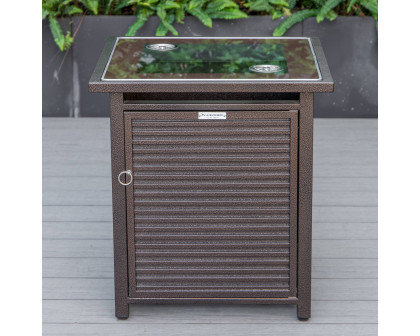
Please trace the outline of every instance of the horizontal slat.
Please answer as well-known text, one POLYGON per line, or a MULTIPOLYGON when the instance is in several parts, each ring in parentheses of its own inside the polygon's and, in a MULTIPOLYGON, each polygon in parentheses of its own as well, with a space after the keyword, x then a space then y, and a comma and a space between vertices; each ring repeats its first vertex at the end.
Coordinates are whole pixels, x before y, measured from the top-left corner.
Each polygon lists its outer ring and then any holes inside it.
POLYGON ((160 171, 169 171, 173 172, 182 171, 200 172, 209 171, 251 171, 250 174, 253 174, 253 170, 258 172, 263 171, 283 171, 288 172, 290 168, 289 163, 285 163, 279 164, 245 164, 241 165, 235 164, 228 164, 210 165, 206 163, 196 164, 198 163, 190 164, 186 164, 180 165, 175 164, 157 165, 136 164, 132 165, 136 172, 145 171, 155 172, 156 173, 160 171))
POLYGON ((145 120, 139 120, 133 119, 132 121, 133 131, 135 131, 139 128, 152 128, 154 127, 159 129, 165 127, 174 127, 177 129, 184 127, 193 127, 196 129, 202 127, 232 127, 236 128, 239 127, 243 127, 248 128, 253 126, 264 127, 272 127, 276 126, 281 127, 285 127, 285 129, 289 129, 290 121, 289 119, 273 119, 269 120, 265 119, 261 120, 261 119, 246 120, 242 119, 228 120, 202 120, 198 121, 190 120, 175 120, 167 121, 145 120))
POLYGON ((189 277, 197 275, 241 275, 245 276, 254 275, 260 275, 269 274, 267 275, 277 274, 287 276, 289 275, 289 266, 277 267, 267 267, 262 268, 258 263, 253 264, 249 263, 244 268, 225 267, 206 267, 200 266, 191 268, 183 267, 174 268, 162 267, 161 266, 151 268, 141 267, 137 267, 136 270, 138 273, 146 276, 163 275, 167 276, 178 275, 189 277))
POLYGON ((182 289, 190 291, 191 290, 201 290, 204 292, 209 292, 215 289, 219 291, 229 289, 258 291, 260 289, 272 289, 287 288, 289 285, 289 278, 273 277, 269 278, 265 277, 258 277, 228 278, 222 278, 210 277, 207 279, 196 277, 188 279, 175 278, 172 280, 167 280, 163 277, 157 277, 152 279, 137 279, 137 289, 150 291, 169 290, 178 290, 182 289))
POLYGON ((137 285, 136 283, 137 290, 149 291, 151 292, 163 290, 183 290, 187 291, 194 290, 201 290, 204 292, 209 292, 215 290, 219 291, 224 290, 243 290, 258 291, 261 289, 270 289, 272 290, 285 288, 289 288, 289 277, 239 277, 236 278, 232 277, 221 278, 213 277, 204 278, 198 277, 193 277, 184 279, 180 278, 169 278, 167 279, 163 276, 158 276, 154 278, 136 278, 137 285))
POLYGON ((172 111, 199 111, 204 109, 207 111, 220 111, 221 105, 228 111, 273 111, 271 110, 282 111, 299 110, 300 106, 299 101, 295 99, 279 100, 269 99, 271 100, 225 100, 193 100, 153 99, 124 99, 124 110, 131 111, 161 111, 165 110, 172 111))
POLYGON ((242 266, 248 267, 251 265, 257 265, 256 270, 259 267, 277 267, 284 264, 284 269, 289 269, 289 262, 288 257, 284 258, 262 257, 258 258, 252 257, 218 257, 220 258, 212 257, 207 257, 202 256, 198 257, 187 257, 189 258, 181 257, 147 257, 143 256, 135 261, 139 269, 150 267, 155 267, 152 269, 157 269, 166 267, 170 267, 171 270, 175 270, 177 267, 183 269, 190 267, 195 267, 199 269, 207 269, 210 267, 231 268, 242 266))
POLYGON ((289 241, 280 241, 270 242, 260 240, 258 241, 245 241, 239 242, 234 240, 232 241, 208 241, 205 243, 200 242, 170 243, 165 242, 151 243, 147 243, 137 240, 135 244, 136 250, 139 252, 151 250, 158 250, 162 252, 173 250, 183 250, 191 252, 196 251, 196 252, 207 251, 232 251, 232 249, 239 249, 242 251, 271 251, 283 248, 288 249, 290 244, 289 241))
POLYGON ((156 181, 165 180, 187 180, 185 181, 194 180, 218 180, 218 181, 226 179, 229 180, 247 180, 244 182, 248 184, 251 180, 254 181, 260 179, 282 179, 289 178, 290 174, 286 172, 280 173, 257 173, 255 172, 251 174, 243 173, 242 171, 236 172, 232 171, 228 173, 221 174, 213 173, 215 174, 204 173, 200 174, 196 171, 190 174, 184 174, 186 173, 175 175, 177 174, 153 174, 139 173, 135 171, 134 174, 134 179, 141 180, 158 180, 156 181))
POLYGON ((236 144, 240 143, 241 145, 246 144, 290 144, 290 139, 272 136, 249 137, 232 137, 228 138, 220 137, 173 137, 175 136, 164 138, 153 138, 149 137, 137 137, 133 139, 133 145, 137 146, 140 145, 211 145, 209 144, 217 145, 236 144))
POLYGON ((253 242, 269 240, 275 240, 278 242, 282 240, 289 240, 289 234, 274 234, 270 233, 266 234, 259 232, 259 234, 242 234, 239 230, 239 233, 226 235, 227 234, 181 234, 161 234, 163 233, 152 234, 136 233, 135 236, 137 242, 144 241, 150 242, 151 241, 164 243, 175 240, 178 243, 186 242, 191 241, 195 242, 205 240, 207 244, 211 244, 213 241, 223 243, 226 241, 249 240, 253 242))
MULTIPOLYGON (((255 134, 251 132, 246 132, 238 128, 233 128, 232 131, 237 130, 235 131, 241 130, 240 134, 232 134, 227 132, 223 135, 213 134, 202 134, 195 128, 193 129, 197 134, 188 136, 176 134, 179 129, 170 129, 175 133, 172 135, 165 135, 161 136, 149 130, 146 130, 133 135, 132 144, 139 144, 143 145, 150 141, 153 144, 163 142, 169 142, 169 144, 187 141, 192 142, 195 144, 203 144, 212 143, 220 145, 225 143, 225 141, 242 144, 243 143, 252 143, 256 141, 272 143, 290 143, 290 135, 288 131, 284 132, 278 132, 275 134, 255 134)), ((155 129, 158 132, 164 130, 164 128, 155 129)), ((210 130, 205 128, 204 132, 208 132, 210 130)), ((226 132, 226 127, 222 129, 226 132)), ((261 131, 264 129, 258 129, 261 131)))
POLYGON ((224 282, 231 283, 229 282, 243 281, 256 282, 261 283, 277 281, 288 281, 290 276, 275 272, 269 274, 265 272, 261 274, 247 276, 242 274, 220 274, 216 275, 198 274, 190 275, 186 274, 176 275, 169 275, 164 277, 158 276, 153 276, 140 272, 136 277, 137 279, 142 281, 145 283, 149 281, 157 283, 175 282, 179 282, 180 285, 187 285, 187 282, 192 281, 190 282, 210 283, 219 281, 224 282))
POLYGON ((196 217, 175 216, 167 217, 147 217, 135 218, 135 224, 140 223, 143 225, 149 224, 153 226, 155 223, 159 223, 159 225, 176 223, 189 224, 193 225, 199 223, 201 225, 207 223, 224 223, 228 224, 239 223, 249 223, 254 224, 261 223, 265 224, 269 223, 284 224, 289 224, 289 215, 284 214, 280 216, 261 216, 257 217, 251 215, 247 217, 238 215, 236 216, 218 216, 216 217, 212 216, 202 217, 204 216, 196 217))
POLYGON ((289 208, 270 207, 252 208, 244 208, 235 206, 231 206, 228 208, 222 208, 217 206, 211 207, 193 207, 189 206, 169 207, 154 207, 136 206, 134 210, 135 216, 162 215, 175 214, 182 214, 190 216, 195 215, 201 215, 204 213, 207 215, 234 215, 239 213, 256 215, 261 214, 289 214, 290 210, 289 208))
POLYGON ((172 147, 168 146, 141 146, 135 145, 137 146, 133 146, 133 154, 139 153, 142 154, 149 154, 154 153, 158 154, 167 153, 172 155, 175 154, 207 153, 251 153, 255 152, 266 153, 287 153, 291 150, 287 145, 267 146, 255 145, 239 146, 235 145, 229 146, 227 145, 214 147, 200 145, 194 146, 181 145, 172 147))
POLYGON ((188 199, 181 199, 175 198, 169 199, 155 198, 141 197, 137 197, 133 200, 135 205, 154 206, 166 206, 170 207, 181 206, 192 206, 196 205, 200 206, 222 206, 220 207, 229 206, 259 206, 270 206, 274 205, 283 206, 288 206, 290 202, 288 197, 266 198, 254 198, 250 197, 246 198, 234 198, 230 200, 226 198, 216 198, 210 199, 207 197, 202 199, 195 197, 188 199))
POLYGON ((172 198, 170 197, 182 198, 189 197, 197 199, 203 198, 224 197, 228 197, 228 196, 249 198, 250 197, 276 197, 281 198, 288 197, 290 193, 288 188, 279 189, 281 188, 251 189, 250 188, 238 190, 232 188, 228 189, 221 189, 219 188, 215 190, 207 189, 199 189, 193 190, 161 189, 157 191, 154 189, 142 189, 135 189, 134 194, 135 198, 172 198))
POLYGON ((246 298, 254 297, 258 298, 265 297, 270 298, 287 297, 288 287, 288 283, 281 285, 273 286, 269 288, 261 288, 255 289, 254 286, 246 288, 234 286, 222 288, 214 287, 210 287, 206 289, 196 289, 191 286, 188 288, 178 290, 174 289, 160 290, 141 290, 144 288, 137 288, 136 293, 139 297, 146 298, 151 297, 155 298, 162 297, 170 297, 177 298, 175 297, 190 298, 223 298, 248 297, 246 298))
POLYGON ((163 189, 167 188, 192 190, 197 189, 204 189, 209 190, 214 189, 218 190, 229 189, 234 189, 241 188, 240 192, 244 188, 282 188, 289 190, 290 185, 288 181, 288 176, 282 179, 271 180, 267 178, 260 181, 256 179, 245 181, 225 181, 227 180, 219 181, 192 181, 166 180, 162 183, 161 181, 145 181, 139 178, 134 177, 134 190, 150 188, 151 189, 163 189))
POLYGON ((285 140, 288 144, 290 141, 290 132, 289 128, 277 128, 271 127, 261 128, 255 127, 249 128, 233 127, 223 127, 221 128, 216 126, 210 129, 207 127, 196 127, 192 128, 188 127, 172 128, 165 127, 149 128, 145 128, 141 131, 133 131, 132 142, 147 140, 168 141, 174 141, 174 142, 187 140, 190 141, 196 140, 197 141, 234 141, 239 142, 253 140, 271 140, 280 141, 285 140), (188 135, 188 136, 177 134, 179 132, 183 132, 185 131, 194 131, 196 135, 188 135), (266 130, 276 130, 276 134, 259 134, 266 130), (174 133, 171 135, 159 135, 160 131, 170 131, 174 133), (236 131, 237 134, 231 134, 229 130, 236 131), (213 134, 218 132, 223 130, 224 134, 213 134), (258 134, 254 134, 254 131, 258 131, 258 134), (213 131, 210 135, 206 133, 213 131))
POLYGON ((146 178, 154 175, 156 180, 163 176, 167 177, 174 176, 175 177, 182 176, 187 179, 191 176, 208 176, 226 178, 230 176, 234 179, 238 176, 238 178, 247 178, 252 180, 254 178, 263 178, 266 176, 271 174, 276 177, 288 177, 290 169, 288 165, 261 165, 255 166, 243 165, 222 165, 218 166, 212 165, 204 165, 163 166, 141 166, 133 165, 134 175, 137 178, 146 178))
POLYGON ((262 281, 258 278, 252 280, 252 278, 244 278, 244 280, 236 279, 228 279, 230 280, 222 279, 218 280, 214 279, 203 280, 203 282, 198 278, 193 278, 189 280, 177 280, 164 282, 164 281, 155 282, 154 280, 146 281, 141 279, 137 279, 138 284, 136 286, 137 290, 146 292, 173 291, 186 291, 191 293, 191 291, 200 291, 203 293, 215 291, 217 292, 224 291, 244 291, 257 292, 261 290, 279 290, 289 288, 289 278, 277 279, 273 277, 273 279, 263 278, 266 279, 262 281))
POLYGON ((160 251, 146 250, 136 249, 136 257, 139 258, 163 257, 182 258, 188 257, 189 258, 207 258, 222 257, 226 258, 231 257, 251 258, 260 257, 269 257, 273 258, 278 257, 289 257, 290 252, 288 248, 278 248, 278 249, 267 254, 267 252, 262 250, 250 251, 245 251, 240 249, 236 250, 220 251, 203 250, 197 251, 190 250, 178 251, 160 251))
MULTIPOLYGON (((132 146, 133 153, 147 149, 159 150, 162 149, 169 149, 173 150, 175 149, 186 150, 198 148, 203 152, 216 149, 219 150, 223 150, 230 149, 234 151, 238 149, 245 149, 249 148, 262 149, 268 149, 275 150, 279 149, 290 150, 290 141, 274 141, 272 140, 266 144, 254 143, 251 141, 243 142, 239 140, 232 143, 226 143, 222 141, 218 141, 214 144, 206 142, 198 143, 195 141, 190 144, 180 144, 176 143, 162 144, 159 143, 159 138, 156 138, 157 141, 153 142, 150 144, 137 144, 133 143, 132 146)), ((194 139, 188 139, 189 142, 194 139)))
POLYGON ((154 129, 148 128, 143 128, 137 127, 133 129, 133 139, 148 134, 152 134, 156 136, 162 137, 167 136, 185 136, 185 137, 201 135, 206 136, 223 136, 228 134, 231 135, 242 135, 245 133, 251 133, 254 135, 280 135, 278 134, 286 135, 291 134, 289 130, 285 128, 253 128, 245 129, 247 128, 227 127, 220 128, 215 127, 212 129, 207 128, 202 130, 200 127, 192 128, 180 128, 176 129, 166 128, 168 129, 158 128, 154 129))
POLYGON ((238 154, 234 155, 230 154, 226 154, 217 156, 213 153, 199 153, 192 155, 166 155, 158 154, 154 155, 148 154, 147 155, 141 154, 133 154, 133 163, 161 163, 168 164, 189 162, 190 163, 205 163, 207 164, 214 163, 218 164, 227 162, 231 163, 246 162, 272 162, 281 163, 290 161, 290 155, 287 151, 283 153, 276 153, 272 155, 264 155, 238 154))
POLYGON ((199 234, 216 232, 219 233, 228 233, 239 232, 242 234, 263 233, 268 234, 278 234, 286 232, 289 232, 289 224, 275 225, 270 226, 264 225, 259 226, 251 225, 252 226, 236 225, 238 226, 220 224, 215 226, 203 225, 188 226, 182 225, 175 225, 172 223, 168 223, 167 226, 162 226, 158 224, 158 226, 154 226, 150 224, 148 225, 150 226, 138 225, 135 226, 135 231, 145 233, 152 233, 152 232, 161 234, 175 232, 181 234, 195 233, 199 234))

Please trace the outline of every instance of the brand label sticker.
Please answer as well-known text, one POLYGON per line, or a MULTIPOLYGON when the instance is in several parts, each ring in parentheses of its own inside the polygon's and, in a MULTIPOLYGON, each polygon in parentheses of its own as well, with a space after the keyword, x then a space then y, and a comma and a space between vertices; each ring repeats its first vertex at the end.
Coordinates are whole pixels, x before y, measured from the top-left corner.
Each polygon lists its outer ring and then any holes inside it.
POLYGON ((226 119, 226 112, 198 112, 198 119, 226 119))

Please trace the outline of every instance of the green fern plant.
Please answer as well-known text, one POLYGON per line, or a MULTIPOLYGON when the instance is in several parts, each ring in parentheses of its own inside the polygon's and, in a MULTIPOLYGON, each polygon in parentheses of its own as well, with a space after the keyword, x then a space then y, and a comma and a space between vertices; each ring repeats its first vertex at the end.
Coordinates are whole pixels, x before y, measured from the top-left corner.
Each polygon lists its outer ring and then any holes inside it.
MULTIPOLYGON (((378 0, 307 0, 299 2, 301 6, 310 7, 310 9, 304 9, 298 10, 290 14, 287 19, 282 22, 273 32, 273 36, 281 36, 290 28, 295 24, 300 22, 310 17, 316 17, 319 24, 321 22, 326 18, 332 21, 338 16, 337 12, 343 15, 343 10, 340 8, 346 8, 346 12, 349 13, 353 10, 356 15, 372 15, 377 22, 378 18, 378 0), (360 8, 362 7, 368 13, 366 13, 360 8)), ((296 5, 297 1, 293 1, 293 4, 296 5)))
POLYGON ((60 50, 67 50, 72 45, 74 38, 68 30, 65 34, 56 18, 77 15, 82 13, 90 15, 134 14, 136 18, 135 22, 128 29, 126 36, 133 36, 141 29, 151 16, 155 15, 159 17, 160 21, 156 31, 156 36, 164 36, 170 33, 177 36, 178 32, 173 23, 183 23, 186 14, 196 17, 206 26, 211 28, 213 24, 213 19, 224 19, 229 20, 246 18, 251 14, 271 15, 273 20, 282 17, 286 17, 274 31, 273 36, 281 36, 295 24, 311 17, 316 17, 317 21, 321 22, 326 19, 333 20, 339 15, 351 15, 372 16, 378 21, 378 0, 77 0, 42 0, 42 12, 43 19, 48 19, 53 38, 60 50))
POLYGON ((69 31, 64 34, 59 22, 58 23, 57 17, 74 15, 83 12, 80 8, 74 5, 71 0, 59 1, 61 0, 42 0, 42 19, 49 19, 49 24, 52 35, 55 42, 61 51, 67 50, 72 44, 74 40, 69 31))
POLYGON ((316 9, 306 9, 294 13, 287 19, 280 24, 273 32, 273 36, 281 36, 289 29, 295 24, 304 20, 310 17, 316 16, 318 14, 318 10, 316 9))
POLYGON ((90 11, 95 15, 99 14, 98 13, 98 9, 99 1, 97 0, 79 0, 83 5, 86 8, 90 11))
POLYGON ((248 15, 239 9, 239 5, 235 1, 229 0, 184 0, 170 1, 148 0, 122 0, 117 8, 119 10, 132 6, 134 6, 137 17, 137 20, 130 26, 126 36, 134 36, 139 29, 145 24, 150 16, 157 15, 161 21, 156 32, 156 36, 165 36, 169 31, 175 36, 179 34, 173 25, 174 21, 182 24, 186 13, 194 16, 202 22, 205 26, 212 27, 212 19, 233 19, 246 18, 248 15))
POLYGON ((83 13, 95 15, 100 14, 110 14, 111 7, 116 3, 121 1, 115 0, 81 0, 77 1, 73 0, 42 0, 42 19, 48 19, 51 32, 55 42, 61 51, 69 49, 74 41, 74 38, 68 30, 65 35, 57 18, 62 17, 71 17, 75 15, 83 13))

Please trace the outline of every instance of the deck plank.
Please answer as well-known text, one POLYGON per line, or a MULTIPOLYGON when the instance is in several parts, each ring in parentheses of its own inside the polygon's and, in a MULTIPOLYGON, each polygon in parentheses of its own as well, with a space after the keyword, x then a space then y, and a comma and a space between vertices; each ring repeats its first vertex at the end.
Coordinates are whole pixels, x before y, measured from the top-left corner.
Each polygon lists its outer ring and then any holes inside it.
MULTIPOLYGON (((65 240, 60 239, 44 240, 43 245, 43 257, 70 258, 81 258, 88 257, 93 258, 112 257, 113 253, 113 245, 111 239, 74 239, 65 240)), ((313 258, 360 259, 368 259, 377 258, 377 240, 313 240, 313 258)))
MULTIPOLYGON (((112 221, 112 205, 77 205, 73 206, 53 205, 47 206, 43 206, 43 222, 60 221, 72 222, 81 221, 112 221)), ((377 222, 377 206, 315 206, 313 208, 313 221, 316 222, 333 223, 346 222, 355 222, 366 223, 377 222)))
MULTIPOLYGON (((45 194, 51 191, 83 191, 83 192, 91 190, 100 191, 111 191, 111 175, 103 177, 97 176, 45 176, 43 179, 43 190, 45 194)), ((313 183, 314 192, 364 192, 377 193, 378 189, 376 177, 315 177, 313 183)))
MULTIPOLYGON (((43 204, 47 206, 54 205, 112 205, 112 194, 110 189, 100 189, 83 187, 78 188, 70 183, 76 178, 71 178, 67 184, 63 184, 52 186, 43 189, 43 204)), ((314 206, 377 206, 377 192, 365 191, 320 191, 314 190, 313 197, 313 202, 314 206)), ((112 183, 110 177, 105 184, 109 185, 112 183)))
MULTIPOLYGON (((89 278, 43 278, 43 298, 52 300, 63 299, 97 300, 114 299, 114 279, 100 278, 95 279, 89 278)), ((341 300, 345 301, 352 300, 368 301, 377 300, 377 279, 312 279, 312 300, 341 300)))
MULTIPOLYGON (((184 324, 195 323, 247 323, 251 322, 257 323, 301 324, 296 317, 296 307, 291 305, 182 305, 130 305, 130 318, 122 323, 127 324, 159 323, 163 324, 176 323, 184 324)), ((114 300, 43 300, 43 314, 45 323, 101 323, 106 324, 119 322, 114 315, 114 300)), ((321 301, 313 300, 313 314, 311 319, 304 324, 330 323, 377 323, 376 313, 377 301, 321 301)))
POLYGON ((361 325, 353 324, 339 324, 335 325, 327 324, 313 324, 309 325, 305 323, 289 325, 274 323, 270 324, 252 323, 235 324, 231 323, 227 324, 220 324, 216 323, 206 324, 180 324, 176 323, 172 324, 152 324, 142 323, 138 325, 119 323, 105 325, 101 324, 72 324, 68 325, 60 324, 48 324, 44 326, 44 335, 70 336, 74 335, 95 336, 108 336, 122 335, 126 336, 144 334, 148 334, 156 336, 195 336, 200 335, 237 336, 250 335, 248 336, 273 335, 282 334, 300 336, 306 335, 317 336, 334 336, 338 335, 343 336, 377 336, 377 325, 373 324, 365 324, 361 325))
MULTIPOLYGON (((84 258, 75 258, 67 257, 63 258, 45 257, 43 260, 43 274, 44 278, 90 278, 113 279, 113 257, 95 258, 86 257, 84 258)), ((314 279, 373 279, 377 278, 377 268, 378 260, 373 258, 371 259, 355 259, 323 258, 313 258, 312 275, 314 279)))
MULTIPOLYGON (((44 222, 43 229, 43 239, 112 239, 112 221, 90 221, 68 222, 60 221, 58 222, 44 222)), ((352 222, 332 223, 316 222, 313 225, 313 239, 339 239, 343 240, 348 239, 376 239, 378 231, 377 222, 370 222, 364 223, 352 222)))

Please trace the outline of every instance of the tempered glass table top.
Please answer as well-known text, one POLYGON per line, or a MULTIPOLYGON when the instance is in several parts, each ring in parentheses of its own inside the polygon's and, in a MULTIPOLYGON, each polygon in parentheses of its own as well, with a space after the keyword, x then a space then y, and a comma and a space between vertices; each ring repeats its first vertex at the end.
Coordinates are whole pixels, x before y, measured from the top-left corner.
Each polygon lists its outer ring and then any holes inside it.
POLYGON ((119 37, 116 41, 101 80, 106 81, 169 81, 177 80, 182 81, 207 80, 225 81, 234 80, 313 81, 322 80, 310 38, 131 38, 125 38, 119 37))

